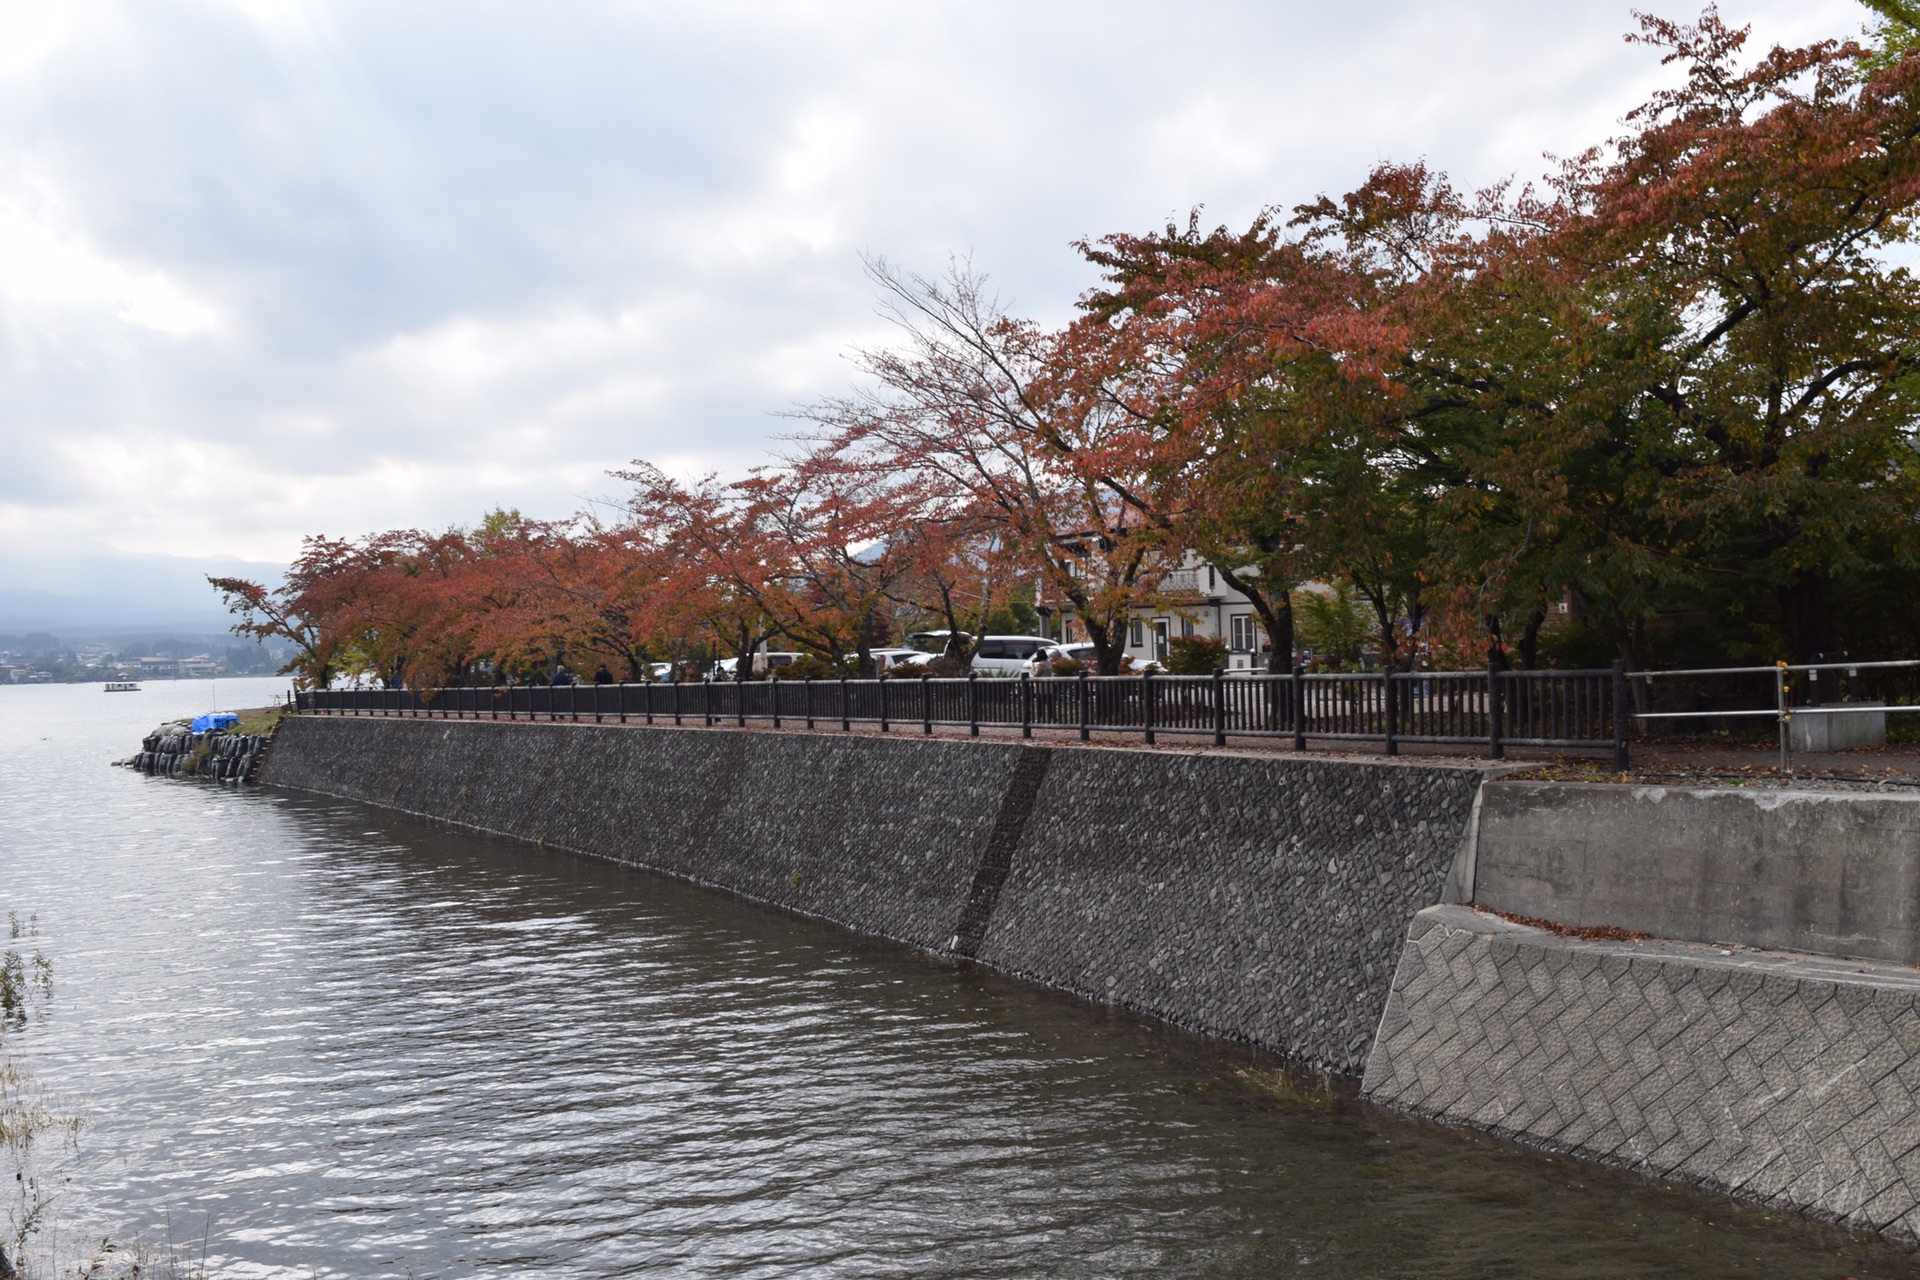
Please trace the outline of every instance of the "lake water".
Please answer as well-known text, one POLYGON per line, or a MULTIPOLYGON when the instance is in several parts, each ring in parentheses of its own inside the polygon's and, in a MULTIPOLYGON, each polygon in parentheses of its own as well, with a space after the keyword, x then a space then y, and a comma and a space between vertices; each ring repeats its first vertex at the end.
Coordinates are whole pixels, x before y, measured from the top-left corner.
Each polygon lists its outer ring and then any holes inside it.
MULTIPOLYGON (((47 1090, 91 1117, 56 1205, 62 1233, 202 1240, 212 1276, 1085 1277, 1863 1277, 1913 1274, 1910 1254, 1792 1217, 1506 1146, 1369 1108, 1341 1089, 1274 1088, 1273 1062, 1137 1018, 651 874, 430 826, 345 802, 152 779, 107 767, 159 720, 212 708, 205 681, 106 695, 96 686, 0 688, 0 909, 35 915, 55 979, 49 1012, 6 1040, 47 1090)), ((260 705, 281 681, 221 681, 221 706, 260 705)))

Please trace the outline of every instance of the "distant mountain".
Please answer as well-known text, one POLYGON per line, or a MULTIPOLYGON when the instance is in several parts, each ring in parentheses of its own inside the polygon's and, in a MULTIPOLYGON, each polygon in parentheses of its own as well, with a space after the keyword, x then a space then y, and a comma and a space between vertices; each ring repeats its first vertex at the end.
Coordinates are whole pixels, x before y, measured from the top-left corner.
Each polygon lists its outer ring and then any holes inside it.
POLYGON ((47 632, 68 638, 89 639, 122 634, 166 631, 202 634, 225 633, 233 620, 205 579, 208 575, 241 576, 275 585, 284 573, 286 566, 218 557, 202 558, 122 554, 102 549, 49 555, 10 553, 0 558, 0 633, 47 632))

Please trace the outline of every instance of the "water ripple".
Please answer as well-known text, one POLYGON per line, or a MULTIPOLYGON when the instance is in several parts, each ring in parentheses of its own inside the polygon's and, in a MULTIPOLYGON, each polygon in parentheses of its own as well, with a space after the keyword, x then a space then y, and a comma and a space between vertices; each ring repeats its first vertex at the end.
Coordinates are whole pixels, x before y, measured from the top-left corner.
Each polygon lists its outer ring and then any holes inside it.
POLYGON ((44 1082, 94 1113, 62 1215, 92 1231, 206 1233, 215 1274, 234 1277, 527 1275, 689 1277, 1537 1276, 1905 1274, 1907 1256, 1799 1221, 1438 1131, 1340 1099, 1290 1104, 1249 1086, 1236 1072, 1273 1064, 1136 1019, 658 877, 301 796, 222 791, 105 770, 162 713, 198 709, 194 686, 160 686, 119 702, 87 689, 0 690, 0 909, 37 912, 57 978, 55 1013, 14 1040, 44 1082))

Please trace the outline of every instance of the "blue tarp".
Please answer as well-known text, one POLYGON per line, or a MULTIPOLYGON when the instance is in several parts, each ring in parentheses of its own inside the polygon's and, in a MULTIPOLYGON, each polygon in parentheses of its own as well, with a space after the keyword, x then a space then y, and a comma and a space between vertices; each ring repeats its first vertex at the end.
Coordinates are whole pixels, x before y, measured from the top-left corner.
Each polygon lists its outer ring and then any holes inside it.
POLYGON ((212 712, 196 717, 191 724, 191 731, 196 734, 217 730, 231 728, 237 725, 239 718, 237 714, 229 712, 212 712))

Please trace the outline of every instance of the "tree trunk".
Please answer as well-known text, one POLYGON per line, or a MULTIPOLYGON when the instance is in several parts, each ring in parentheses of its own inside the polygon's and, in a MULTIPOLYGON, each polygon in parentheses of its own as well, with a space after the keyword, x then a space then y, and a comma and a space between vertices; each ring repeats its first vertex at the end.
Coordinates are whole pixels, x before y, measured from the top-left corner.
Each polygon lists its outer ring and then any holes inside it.
POLYGON ((1545 609, 1534 612, 1526 627, 1520 645, 1521 664, 1524 669, 1533 670, 1537 667, 1538 645, 1540 633, 1547 615, 1545 609))
POLYGON ((1232 570, 1216 562, 1212 566, 1228 586, 1246 597, 1260 619, 1267 638, 1268 654, 1266 669, 1271 674, 1286 674, 1291 672, 1295 635, 1294 617, 1290 587, 1280 589, 1275 596, 1270 594, 1265 586, 1242 578, 1232 570))
POLYGON ((1777 598, 1793 662, 1808 663, 1817 661, 1821 655, 1836 651, 1839 647, 1834 633, 1829 584, 1825 578, 1803 574, 1792 583, 1777 590, 1777 598))
POLYGON ((735 681, 745 681, 753 677, 753 654, 754 644, 749 627, 744 623, 739 626, 738 643, 736 650, 736 660, 735 681))
POLYGON ((1114 628, 1096 622, 1082 614, 1082 620, 1087 628, 1089 639, 1095 649, 1098 674, 1105 676, 1116 676, 1120 674, 1120 664, 1124 656, 1124 645, 1121 638, 1124 637, 1126 623, 1121 623, 1117 637, 1114 628))
POLYGON ((1511 665, 1502 633, 1498 615, 1487 615, 1485 621, 1488 634, 1488 659, 1490 666, 1500 670, 1509 670, 1511 665))
POLYGON ((1268 602, 1263 595, 1255 606, 1261 613, 1268 644, 1267 671, 1271 674, 1286 674, 1292 671, 1295 630, 1290 591, 1284 590, 1279 593, 1278 603, 1268 602))

